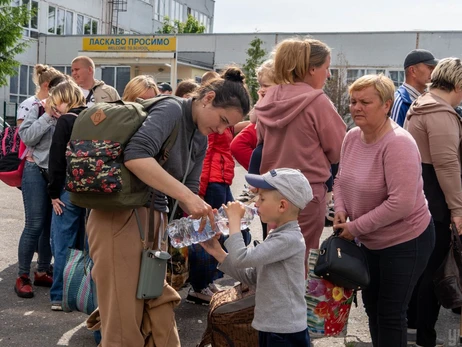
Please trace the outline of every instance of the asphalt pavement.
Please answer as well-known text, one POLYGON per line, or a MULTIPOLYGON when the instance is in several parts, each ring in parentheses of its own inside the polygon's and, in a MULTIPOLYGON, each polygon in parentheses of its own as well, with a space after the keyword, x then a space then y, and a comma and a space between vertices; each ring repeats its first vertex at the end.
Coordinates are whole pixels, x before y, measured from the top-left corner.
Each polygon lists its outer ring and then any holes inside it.
MULTIPOLYGON (((48 288, 35 287, 35 297, 31 299, 22 299, 16 296, 13 288, 17 273, 17 251, 19 239, 24 226, 24 213, 21 193, 18 189, 9 187, 0 182, 0 346, 11 347, 15 346, 34 347, 62 346, 85 347, 96 346, 92 333, 85 328, 86 315, 78 312, 65 313, 51 311, 48 292, 48 288)), ((206 327, 207 307, 184 302, 188 287, 179 292, 183 299, 181 304, 176 311, 176 317, 182 346, 193 347, 198 344, 206 327)), ((346 346, 367 347, 371 346, 367 325, 367 319, 359 296, 359 308, 352 308, 349 321, 347 338, 327 338, 313 340, 313 347, 325 347, 346 346)), ((459 338, 459 316, 454 314, 449 310, 442 309, 439 320, 437 324, 438 336, 446 341, 446 346, 458 346, 459 338)), ((233 193, 236 197, 241 192, 244 185, 244 170, 237 164, 236 175, 232 188, 233 193)), ((259 221, 254 221, 251 226, 252 238, 261 240, 261 229, 259 221)), ((323 237, 327 237, 332 232, 331 228, 325 228, 323 237)))

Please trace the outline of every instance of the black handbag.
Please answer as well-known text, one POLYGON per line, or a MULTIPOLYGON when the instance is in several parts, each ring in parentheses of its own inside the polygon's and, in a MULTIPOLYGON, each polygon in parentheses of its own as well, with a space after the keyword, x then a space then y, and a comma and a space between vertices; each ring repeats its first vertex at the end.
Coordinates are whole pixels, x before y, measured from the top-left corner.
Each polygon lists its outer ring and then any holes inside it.
POLYGON ((370 282, 370 275, 366 256, 362 248, 353 241, 347 240, 338 236, 338 232, 335 232, 321 244, 318 260, 314 268, 314 273, 318 276, 327 280, 337 286, 346 288, 360 290, 366 288, 370 282))
POLYGON ((441 266, 435 272, 433 280, 435 293, 440 304, 445 308, 449 309, 462 307, 462 285, 461 281, 462 277, 461 275, 462 263, 462 244, 457 229, 453 223, 452 228, 451 242, 449 250, 447 255, 441 266))

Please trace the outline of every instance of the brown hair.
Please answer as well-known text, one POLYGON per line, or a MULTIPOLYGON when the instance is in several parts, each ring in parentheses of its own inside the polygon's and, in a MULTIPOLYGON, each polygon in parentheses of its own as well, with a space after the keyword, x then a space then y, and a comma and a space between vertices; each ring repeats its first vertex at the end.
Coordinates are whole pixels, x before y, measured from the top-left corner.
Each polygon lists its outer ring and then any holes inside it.
POLYGON ((51 89, 49 99, 50 105, 55 107, 63 103, 68 103, 68 109, 67 111, 73 108, 84 106, 86 105, 86 101, 83 93, 79 86, 73 81, 69 79, 60 83, 51 89))
POLYGON ((222 74, 220 78, 215 79, 206 84, 201 86, 193 95, 193 97, 199 100, 203 99, 209 91, 213 91, 215 94, 212 104, 214 107, 227 108, 233 107, 241 111, 245 115, 250 111, 250 95, 245 82, 245 74, 237 67, 228 67, 222 74))
POLYGON ((123 101, 130 101, 134 102, 140 96, 144 93, 149 89, 153 89, 156 96, 160 93, 158 88, 153 77, 148 75, 139 75, 130 80, 125 87, 122 98, 123 101))
POLYGON ((291 38, 283 41, 276 46, 273 53, 274 57, 274 62, 275 82, 278 84, 292 84, 305 78, 310 68, 322 66, 330 54, 331 50, 326 44, 318 40, 306 38, 291 38))
POLYGON ((203 85, 207 83, 216 78, 220 78, 220 74, 214 71, 206 71, 202 76, 201 81, 201 85, 203 85))
POLYGON ((79 56, 73 59, 71 64, 75 63, 76 62, 81 62, 87 67, 91 67, 94 73, 95 69, 95 65, 92 59, 86 56, 79 56))
POLYGON ((184 95, 193 93, 195 90, 199 88, 199 85, 196 83, 191 79, 186 79, 188 80, 184 80, 179 83, 175 92, 175 95, 181 97, 188 97, 184 95))
POLYGON ((34 68, 33 81, 37 88, 36 94, 40 90, 40 86, 44 83, 49 82, 56 77, 64 75, 59 71, 52 67, 47 65, 37 64, 36 64, 34 68))

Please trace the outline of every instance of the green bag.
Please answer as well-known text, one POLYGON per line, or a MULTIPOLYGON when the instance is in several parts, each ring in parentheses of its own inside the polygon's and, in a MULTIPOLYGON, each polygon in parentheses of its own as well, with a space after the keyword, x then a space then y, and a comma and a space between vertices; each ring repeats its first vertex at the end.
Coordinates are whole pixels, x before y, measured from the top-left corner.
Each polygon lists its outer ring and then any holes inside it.
MULTIPOLYGON (((123 151, 128 142, 145 120, 150 109, 158 102, 167 98, 171 98, 177 101, 184 111, 182 99, 170 96, 162 96, 138 102, 127 102, 119 101, 108 103, 98 103, 80 113, 75 122, 66 153, 67 163, 67 176, 65 189, 70 192, 70 198, 72 203, 80 207, 103 210, 131 209, 143 206, 147 203, 150 193, 149 187, 128 170, 124 165, 123 151)), ((156 159, 162 164, 168 159, 168 155, 176 140, 179 129, 179 122, 163 145, 156 159)))

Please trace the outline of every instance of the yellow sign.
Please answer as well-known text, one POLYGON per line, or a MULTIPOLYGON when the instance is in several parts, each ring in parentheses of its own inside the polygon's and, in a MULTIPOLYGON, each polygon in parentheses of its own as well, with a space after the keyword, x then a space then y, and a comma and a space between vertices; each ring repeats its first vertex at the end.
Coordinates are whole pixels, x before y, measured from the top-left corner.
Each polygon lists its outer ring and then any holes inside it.
POLYGON ((96 37, 86 37, 82 39, 83 51, 102 51, 125 52, 169 52, 176 51, 176 37, 172 36, 130 36, 126 37, 120 36, 98 36, 96 37))

